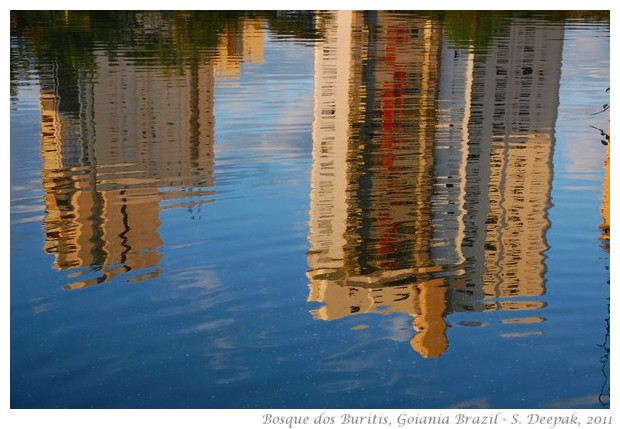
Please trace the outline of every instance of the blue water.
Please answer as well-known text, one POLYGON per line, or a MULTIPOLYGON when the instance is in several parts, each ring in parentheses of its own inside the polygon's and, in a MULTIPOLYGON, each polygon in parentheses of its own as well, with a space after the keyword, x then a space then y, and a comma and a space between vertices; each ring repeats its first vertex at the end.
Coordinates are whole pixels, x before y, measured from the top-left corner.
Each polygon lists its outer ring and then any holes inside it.
POLYGON ((455 41, 450 19, 420 14, 341 13, 231 16, 226 19, 206 13, 199 18, 217 27, 213 34, 182 32, 184 16, 153 12, 122 15, 117 23, 89 13, 39 17, 23 14, 12 18, 11 173, 11 408, 594 408, 609 408, 609 253, 602 232, 607 149, 594 127, 608 131, 609 113, 596 114, 609 99, 609 20, 581 17, 562 20, 504 15, 487 42, 455 41), (70 54, 43 42, 80 33, 70 54))

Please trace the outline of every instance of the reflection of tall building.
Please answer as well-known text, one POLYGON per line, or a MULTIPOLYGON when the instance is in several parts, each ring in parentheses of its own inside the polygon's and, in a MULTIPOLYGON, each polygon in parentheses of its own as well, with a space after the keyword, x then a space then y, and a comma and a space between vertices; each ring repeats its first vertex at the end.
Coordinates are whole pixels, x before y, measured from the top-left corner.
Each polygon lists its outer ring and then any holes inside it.
POLYGON ((539 308, 543 303, 529 300, 511 300, 512 297, 536 297, 545 294, 545 272, 544 253, 547 248, 545 236, 549 225, 547 214, 550 204, 552 170, 551 165, 554 142, 554 129, 557 112, 563 32, 563 27, 555 25, 547 26, 516 21, 512 23, 507 35, 496 40, 483 55, 477 56, 474 61, 471 109, 468 131, 470 138, 467 172, 466 199, 468 238, 464 249, 469 261, 484 262, 484 270, 475 269, 473 281, 477 291, 482 291, 486 300, 484 309, 520 309, 539 308))
MULTIPOLYGON (((55 265, 58 269, 92 268, 100 277, 71 282, 69 288, 77 288, 104 281, 123 272, 133 271, 130 280, 138 280, 158 274, 162 255, 157 251, 162 242, 158 230, 161 223, 159 213, 162 208, 188 207, 208 201, 213 184, 214 140, 214 86, 216 70, 226 76, 225 70, 238 68, 241 61, 262 62, 263 52, 262 20, 242 19, 229 27, 215 58, 192 60, 174 69, 153 64, 153 59, 131 54, 130 50, 120 51, 113 57, 98 49, 93 52, 93 72, 60 65, 41 72, 41 123, 44 195, 47 213, 44 222, 46 233, 45 249, 56 256, 55 265)), ((136 13, 136 27, 133 34, 137 43, 153 34, 167 40, 176 38, 171 18, 157 12, 136 13)))
MULTIPOLYGON (((324 41, 315 46, 314 83, 315 92, 314 103, 312 189, 311 195, 310 224, 310 241, 313 247, 310 256, 311 265, 325 269, 341 270, 346 246, 345 236, 348 212, 347 191, 349 184, 347 159, 349 148, 350 122, 350 104, 357 104, 350 102, 350 84, 354 70, 361 66, 361 58, 352 57, 351 53, 356 49, 354 33, 360 34, 361 16, 349 11, 338 11, 333 18, 322 24, 328 26, 324 41)), ((321 16, 317 16, 319 26, 321 16)))
POLYGON ((356 164, 356 181, 358 185, 351 200, 362 214, 358 218, 358 233, 361 243, 359 248, 362 259, 356 258, 362 271, 388 270, 413 267, 428 267, 431 263, 430 253, 431 239, 431 197, 433 190, 433 157, 437 115, 436 110, 439 70, 440 27, 432 21, 407 18, 379 11, 371 37, 374 37, 374 61, 368 63, 363 72, 363 82, 368 92, 365 100, 366 110, 363 115, 364 123, 353 127, 352 138, 365 144, 360 159, 356 164))
MULTIPOLYGON (((353 13, 340 11, 325 20, 325 40, 315 48, 315 118, 308 265, 310 300, 325 304, 313 312, 316 318, 329 320, 357 313, 403 312, 414 316, 413 326, 418 332, 410 343, 422 356, 438 356, 447 348, 445 313, 454 311, 533 310, 545 305, 537 298, 544 295, 547 212, 550 205, 551 160, 558 100, 563 27, 515 22, 503 36, 492 42, 486 52, 454 48, 441 41, 440 30, 434 21, 381 12, 353 13)), ((501 323, 514 326, 545 321, 537 315, 504 319, 501 323)))
POLYGON ((325 40, 315 48, 315 108, 313 161, 309 240, 312 247, 309 253, 310 300, 324 303, 323 307, 314 312, 316 317, 327 320, 364 312, 403 312, 414 317, 413 327, 420 332, 411 342, 414 349, 427 357, 440 355, 447 346, 443 316, 446 307, 444 279, 432 279, 428 273, 439 271, 431 263, 431 231, 430 227, 434 136, 436 128, 436 94, 438 89, 439 29, 431 21, 401 18, 382 12, 365 14, 340 11, 329 17, 323 25, 325 40))
POLYGON ((226 27, 224 32, 220 37, 220 41, 215 62, 215 74, 218 79, 234 79, 238 78, 241 72, 241 63, 257 63, 259 64, 263 62, 263 23, 262 19, 242 19, 235 21, 226 27))
POLYGON ((100 273, 98 277, 70 283, 69 288, 81 287, 104 281, 120 273, 133 271, 132 281, 158 274, 161 255, 157 249, 162 243, 158 230, 160 223, 159 214, 163 200, 172 199, 183 204, 210 192, 202 189, 213 185, 213 67, 211 61, 189 66, 177 75, 152 67, 142 67, 132 59, 119 56, 114 61, 99 52, 95 56, 96 70, 94 74, 81 71, 73 75, 63 70, 52 70, 41 75, 41 87, 43 178, 47 214, 44 221, 46 232, 45 250, 56 256, 55 265, 58 269, 89 267, 100 273))

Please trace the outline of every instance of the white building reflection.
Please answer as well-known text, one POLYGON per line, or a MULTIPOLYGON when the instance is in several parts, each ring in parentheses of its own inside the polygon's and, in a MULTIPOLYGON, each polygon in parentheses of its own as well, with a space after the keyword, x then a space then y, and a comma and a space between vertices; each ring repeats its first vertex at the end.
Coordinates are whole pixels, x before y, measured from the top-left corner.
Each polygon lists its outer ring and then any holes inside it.
MULTIPOLYGON (((532 24, 516 21, 483 52, 451 47, 438 22, 428 18, 389 13, 340 11, 321 17, 326 39, 315 46, 315 117, 313 127, 313 159, 308 262, 309 300, 324 304, 312 314, 325 321, 362 313, 404 313, 412 316, 412 347, 424 357, 438 357, 448 348, 445 315, 454 311, 535 310, 545 306, 545 258, 555 121, 557 115, 563 26, 532 24)), ((505 318, 505 325, 532 325, 543 321, 542 316, 519 315, 505 318)), ((529 335, 543 332, 538 328, 506 335, 529 335)))

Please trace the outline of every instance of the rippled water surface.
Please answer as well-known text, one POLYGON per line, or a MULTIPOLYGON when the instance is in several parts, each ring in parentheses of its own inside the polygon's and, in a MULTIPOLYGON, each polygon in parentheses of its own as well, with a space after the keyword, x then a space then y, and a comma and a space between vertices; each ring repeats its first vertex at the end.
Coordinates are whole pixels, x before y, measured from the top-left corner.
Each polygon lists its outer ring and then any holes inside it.
POLYGON ((550 14, 498 13, 278 12, 28 12, 11 14, 11 195, 11 404, 12 408, 609 408, 609 146, 604 135, 608 130, 610 22, 607 14, 558 12, 550 14))

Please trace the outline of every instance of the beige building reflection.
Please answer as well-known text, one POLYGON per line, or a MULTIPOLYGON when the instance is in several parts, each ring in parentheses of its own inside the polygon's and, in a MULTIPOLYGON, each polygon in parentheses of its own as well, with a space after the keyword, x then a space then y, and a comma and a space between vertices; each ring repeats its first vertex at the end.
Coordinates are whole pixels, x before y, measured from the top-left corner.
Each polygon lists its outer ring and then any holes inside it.
MULTIPOLYGON (((424 357, 439 357, 448 347, 445 316, 449 312, 502 310, 525 311, 543 308, 546 242, 555 120, 557 112, 563 30, 562 26, 535 26, 517 22, 511 26, 508 36, 492 45, 484 55, 476 55, 473 50, 451 48, 436 21, 388 13, 340 11, 320 17, 326 40, 315 48, 315 118, 313 128, 313 159, 308 262, 309 300, 324 304, 312 313, 317 319, 330 320, 362 313, 403 313, 412 316, 412 347, 424 357)), ((542 322, 544 318, 527 314, 507 317, 502 324, 524 327, 542 322)), ((526 329, 504 335, 519 336, 541 333, 541 329, 526 329)))
POLYGON ((261 18, 249 19, 245 18, 241 18, 226 27, 220 36, 217 50, 217 54, 214 59, 214 71, 215 75, 218 80, 236 80, 241 76, 241 63, 252 64, 262 64, 264 56, 264 32, 263 27, 265 24, 261 18))
POLYGON ((480 302, 472 304, 479 309, 525 310, 543 307, 545 302, 534 298, 545 295, 545 271, 546 233, 549 227, 548 211, 551 206, 552 159, 555 140, 555 124, 559 101, 560 70, 563 44, 563 25, 545 25, 514 21, 505 37, 492 44, 482 58, 474 58, 469 128, 470 138, 466 191, 466 225, 471 239, 464 250, 469 261, 483 262, 484 267, 466 267, 474 275, 471 279, 480 302))
MULTIPOLYGON (((247 53, 251 61, 262 61, 261 23, 243 21, 240 25, 242 32, 226 34, 223 42, 236 47, 247 35, 248 41, 236 57, 209 58, 174 71, 152 65, 144 65, 129 56, 120 55, 112 59, 102 51, 95 51, 95 71, 74 71, 59 65, 41 74, 41 144, 43 164, 43 183, 46 214, 43 224, 46 232, 45 251, 55 256, 54 266, 59 270, 80 269, 67 275, 72 278, 84 276, 84 280, 74 280, 67 287, 73 289, 107 281, 117 275, 131 271, 128 281, 137 281, 158 275, 162 258, 159 248, 163 243, 158 231, 161 224, 160 211, 172 207, 186 207, 189 212, 196 205, 210 201, 213 186, 214 138, 214 118, 213 114, 215 71, 218 66, 230 71, 247 53)), ((157 12, 144 16, 144 31, 151 31, 163 22, 157 12)))
POLYGON ((404 313, 413 316, 412 327, 418 332, 411 340, 412 347, 425 357, 437 357, 447 349, 446 324, 443 318, 446 307, 446 279, 432 278, 431 274, 442 269, 432 265, 430 228, 434 135, 437 125, 436 106, 439 72, 440 29, 431 20, 404 20, 382 12, 370 15, 345 10, 323 17, 324 42, 315 47, 315 118, 313 128, 313 159, 309 241, 312 245, 308 255, 309 300, 324 303, 314 314, 319 319, 330 320, 358 313, 404 313))

